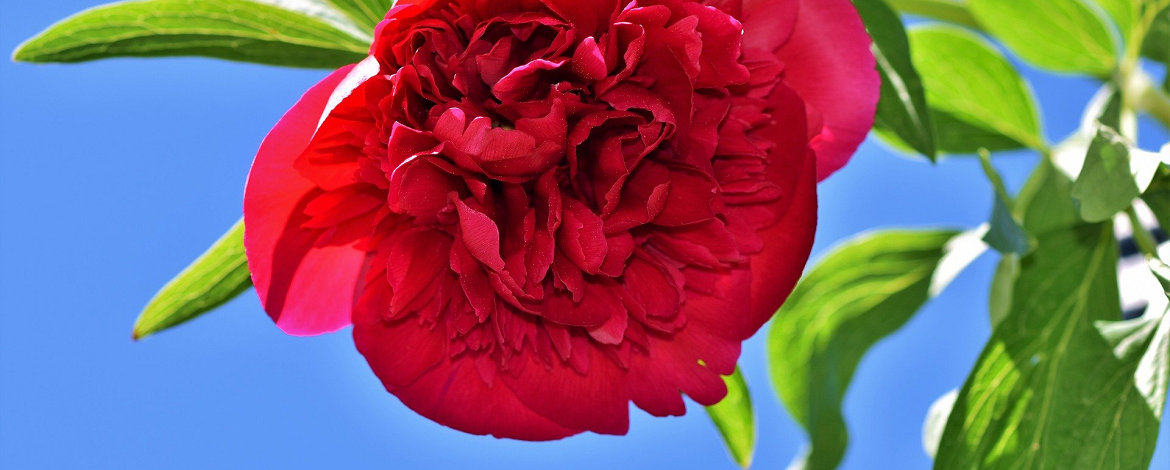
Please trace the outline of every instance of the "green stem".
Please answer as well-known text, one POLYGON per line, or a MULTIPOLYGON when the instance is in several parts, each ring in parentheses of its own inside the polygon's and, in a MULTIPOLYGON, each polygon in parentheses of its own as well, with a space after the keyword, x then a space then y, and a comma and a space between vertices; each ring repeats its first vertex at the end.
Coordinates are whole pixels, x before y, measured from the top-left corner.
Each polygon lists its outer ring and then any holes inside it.
POLYGON ((1138 72, 1139 76, 1131 80, 1129 93, 1138 108, 1147 113, 1170 129, 1170 99, 1150 77, 1143 72, 1138 72))
POLYGON ((978 23, 965 6, 965 2, 952 0, 887 0, 889 5, 902 13, 937 19, 970 27, 976 29, 981 29, 978 23))
POLYGON ((1157 244, 1154 238, 1150 233, 1141 223, 1135 209, 1131 206, 1126 210, 1126 214, 1130 222, 1133 233, 1133 237, 1139 249, 1148 256, 1158 258, 1157 249, 1157 244))

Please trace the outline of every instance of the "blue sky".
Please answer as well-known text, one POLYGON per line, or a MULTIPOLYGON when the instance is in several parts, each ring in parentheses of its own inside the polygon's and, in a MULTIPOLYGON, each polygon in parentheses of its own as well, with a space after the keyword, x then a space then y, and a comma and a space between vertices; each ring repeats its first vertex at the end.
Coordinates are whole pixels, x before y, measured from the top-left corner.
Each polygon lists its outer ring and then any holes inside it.
MULTIPOLYGON (((551 443, 527 443, 464 435, 415 415, 384 390, 354 348, 348 332, 308 339, 284 336, 269 322, 252 293, 190 324, 137 344, 130 341, 130 325, 148 297, 239 218, 243 186, 253 153, 272 124, 324 71, 301 71, 199 59, 125 60, 66 66, 36 66, 0 61, 0 468, 104 468, 582 468, 734 468, 706 415, 694 404, 686 418, 655 419, 635 409, 630 434, 624 437, 585 435, 551 443)), ((842 469, 929 469, 930 461, 922 451, 920 428, 932 400, 961 384, 989 334, 985 297, 996 259, 985 255, 897 334, 880 343, 862 363, 844 406, 853 439, 842 469)), ((897 156, 870 141, 847 168, 822 185, 818 252, 859 232, 882 227, 948 226, 973 228, 990 214, 990 189, 974 159, 957 158, 935 165, 897 156)), ((803 433, 784 411, 768 385, 761 333, 746 344, 743 361, 760 419, 756 468, 784 468, 803 443, 803 433)), ((1046 133, 1055 141, 1076 128, 1082 106, 1096 89, 1091 81, 1028 72, 1044 107, 1046 133)), ((91 0, 1 1, 0 51, 9 51, 48 24, 95 3, 91 0)), ((1018 187, 1037 158, 1017 153, 996 160, 1012 187, 1018 187)), ((1170 426, 1163 422, 1154 468, 1170 468, 1170 426)), ((1167 133, 1145 122, 1141 141, 1150 148, 1168 140, 1167 133)))

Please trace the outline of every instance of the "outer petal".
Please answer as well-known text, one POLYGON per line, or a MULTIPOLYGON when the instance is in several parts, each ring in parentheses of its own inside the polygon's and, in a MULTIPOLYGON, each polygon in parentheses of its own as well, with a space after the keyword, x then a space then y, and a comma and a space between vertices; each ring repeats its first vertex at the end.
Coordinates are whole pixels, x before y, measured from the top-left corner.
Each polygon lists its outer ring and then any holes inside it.
POLYGON ((810 123, 823 122, 821 130, 811 143, 817 154, 817 180, 822 180, 845 165, 872 128, 880 91, 880 79, 875 68, 875 59, 870 49, 871 41, 857 12, 849 0, 799 0, 799 12, 791 38, 778 51, 778 56, 785 64, 785 80, 809 104, 810 123))
POLYGON ((808 150, 803 137, 784 130, 791 128, 803 129, 804 125, 792 126, 791 122, 803 120, 801 99, 792 91, 782 86, 775 91, 772 100, 776 109, 789 111, 786 116, 776 114, 777 125, 772 130, 776 135, 776 145, 770 156, 769 179, 782 189, 784 196, 782 200, 788 206, 780 209, 778 223, 757 233, 765 245, 762 252, 752 257, 750 267, 752 273, 750 314, 752 318, 749 330, 754 333, 770 318, 787 298, 799 279, 810 255, 816 232, 817 212, 816 173, 821 157, 808 150))
POLYGON ((453 359, 444 350, 448 341, 443 329, 420 325, 413 319, 388 325, 374 314, 366 314, 366 318, 355 318, 354 338, 358 349, 366 358, 372 369, 388 390, 414 411, 440 424, 468 433, 534 441, 558 439, 582 432, 557 424, 526 407, 500 379, 499 374, 490 386, 482 380, 471 354, 465 354, 453 359))
POLYGON ((300 212, 315 187, 294 169, 293 162, 309 143, 336 88, 354 67, 348 66, 334 72, 309 90, 281 119, 265 139, 256 157, 248 179, 244 202, 246 251, 256 290, 265 309, 282 330, 293 335, 311 335, 336 331, 349 325, 355 285, 364 253, 349 247, 313 247, 316 238, 311 231, 300 229, 294 219, 304 217, 300 212))
POLYGON ((525 406, 563 426, 604 434, 625 435, 629 430, 629 398, 625 389, 626 374, 592 342, 581 341, 573 343, 570 355, 587 354, 587 372, 583 375, 564 362, 555 361, 549 368, 533 355, 518 374, 501 374, 499 378, 503 380, 525 406))

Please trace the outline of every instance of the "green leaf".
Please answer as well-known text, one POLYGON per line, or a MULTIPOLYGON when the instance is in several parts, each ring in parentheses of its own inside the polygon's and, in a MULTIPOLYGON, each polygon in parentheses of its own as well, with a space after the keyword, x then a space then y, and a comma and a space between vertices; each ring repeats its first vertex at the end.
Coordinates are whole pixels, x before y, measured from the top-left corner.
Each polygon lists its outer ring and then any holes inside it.
POLYGON ((1133 386, 1145 400, 1151 412, 1159 421, 1162 417, 1167 399, 1167 389, 1170 382, 1170 312, 1166 311, 1158 312, 1148 311, 1143 317, 1124 321, 1100 321, 1095 324, 1104 339, 1113 349, 1115 355, 1123 365, 1123 370, 1132 370, 1134 375, 1126 380, 1132 380, 1133 386))
POLYGON ((1023 59, 1041 68, 1059 72, 1076 72, 1102 76, 1110 76, 1116 64, 1118 46, 1105 20, 1082 0, 1054 0, 1032 1, 1008 0, 969 0, 968 5, 971 12, 985 29, 1023 59))
POLYGON ((959 392, 956 388, 948 392, 937 399, 930 407, 923 425, 923 447, 928 456, 932 458, 936 456, 939 445, 945 426, 959 392))
POLYGON ((1148 190, 1142 195, 1142 199, 1152 211, 1163 230, 1170 231, 1170 169, 1163 167, 1158 170, 1148 190))
POLYGON ((843 457, 849 437, 840 406, 858 363, 871 346, 903 325, 927 300, 941 291, 951 279, 985 249, 977 236, 948 230, 920 230, 916 231, 884 231, 860 236, 830 251, 802 280, 774 318, 767 342, 770 370, 775 388, 792 416, 808 431, 811 443, 803 468, 809 470, 834 469, 843 457))
POLYGON ((1146 57, 1166 64, 1170 64, 1170 6, 1159 12, 1148 30, 1142 45, 1142 54, 1146 57))
POLYGON ((1048 162, 1043 162, 1023 193, 1025 228, 1038 237, 1038 248, 1022 260, 1008 315, 999 323, 958 397, 944 431, 934 469, 938 470, 1059 469, 1146 469, 1150 463, 1158 427, 1157 419, 1136 387, 1132 377, 1099 334, 1093 322, 1121 318, 1117 279, 1118 250, 1110 223, 1086 224, 1078 219, 1070 197, 1071 182, 1048 162))
POLYGON ((913 61, 926 87, 928 100, 933 110, 941 151, 951 153, 971 153, 980 148, 995 150, 1017 148, 1021 145, 1039 149, 1044 147, 1038 111, 1030 88, 1011 64, 990 43, 973 33, 953 26, 930 25, 912 28, 909 32, 913 61))
POLYGON ((933 115, 938 135, 938 143, 940 151, 949 154, 975 154, 982 149, 994 152, 1028 148, 1028 145, 993 130, 988 129, 980 124, 974 124, 956 117, 948 112, 934 109, 933 115))
POLYGON ((988 232, 983 239, 990 247, 1002 253, 1007 254, 1026 255, 1034 246, 1034 241, 1031 237, 1022 227, 1013 214, 1011 198, 998 172, 992 164, 990 154, 983 149, 979 154, 982 167, 993 187, 993 210, 990 219, 988 232))
MULTIPOLYGON (((1147 33, 1142 45, 1142 55, 1150 59, 1160 62, 1170 69, 1170 7, 1167 7, 1157 14, 1147 33)), ((1170 95, 1170 73, 1166 73, 1161 88, 1170 95)))
POLYGON ((1110 220, 1117 213, 1128 208, 1141 193, 1131 169, 1128 146, 1122 137, 1105 125, 1100 125, 1089 147, 1083 168, 1072 188, 1072 195, 1079 203, 1079 212, 1086 221, 1095 222, 1110 220))
POLYGON ((881 131, 894 134, 911 148, 933 160, 937 154, 935 131, 922 83, 910 57, 910 45, 900 18, 883 0, 853 0, 873 40, 872 48, 882 80, 881 93, 875 118, 875 127, 881 131))
POLYGON ((718 429, 728 450, 732 457, 741 467, 746 469, 751 465, 756 443, 755 417, 750 395, 747 384, 741 371, 737 368, 732 376, 723 377, 728 389, 728 395, 717 404, 706 408, 708 414, 718 429))
POLYGON ((116 3, 89 9, 55 24, 17 48, 14 60, 29 62, 77 62, 116 57, 201 56, 272 65, 315 68, 334 68, 362 60, 368 51, 368 42, 340 29, 330 18, 309 16, 305 13, 247 0, 149 0, 116 3))
POLYGON ((1122 38, 1124 42, 1128 43, 1134 30, 1134 25, 1140 14, 1140 0, 1091 0, 1094 3, 1105 11, 1116 27, 1120 38, 1122 38))
POLYGON ((218 307, 238 296, 252 286, 243 243, 244 226, 242 220, 235 225, 202 255, 161 289, 148 304, 137 320, 133 330, 133 338, 139 339, 181 324, 218 307))
POLYGON ((385 15, 395 5, 395 0, 326 0, 342 11, 356 22, 372 31, 375 26, 384 19, 385 15))
POLYGON ((989 317, 993 329, 1010 313, 1012 293, 1020 268, 1020 256, 1006 253, 1000 260, 993 278, 989 298, 989 317))

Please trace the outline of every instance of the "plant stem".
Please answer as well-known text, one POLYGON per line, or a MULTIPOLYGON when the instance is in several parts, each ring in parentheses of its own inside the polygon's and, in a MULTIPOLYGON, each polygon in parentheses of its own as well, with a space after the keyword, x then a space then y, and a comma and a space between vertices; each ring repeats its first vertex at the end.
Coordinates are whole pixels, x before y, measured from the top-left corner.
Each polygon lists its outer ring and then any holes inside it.
POLYGON ((965 2, 953 0, 887 0, 890 6, 903 13, 946 21, 970 27, 976 29, 980 29, 979 24, 971 14, 966 7, 965 2))
POLYGON ((1158 258, 1157 247, 1157 242, 1147 229, 1141 223, 1135 209, 1131 206, 1126 210, 1126 214, 1130 222, 1135 242, 1140 250, 1148 256, 1158 258))
POLYGON ((1128 92, 1138 108, 1147 113, 1170 129, 1170 99, 1148 75, 1140 71, 1136 76, 1131 79, 1128 92))

